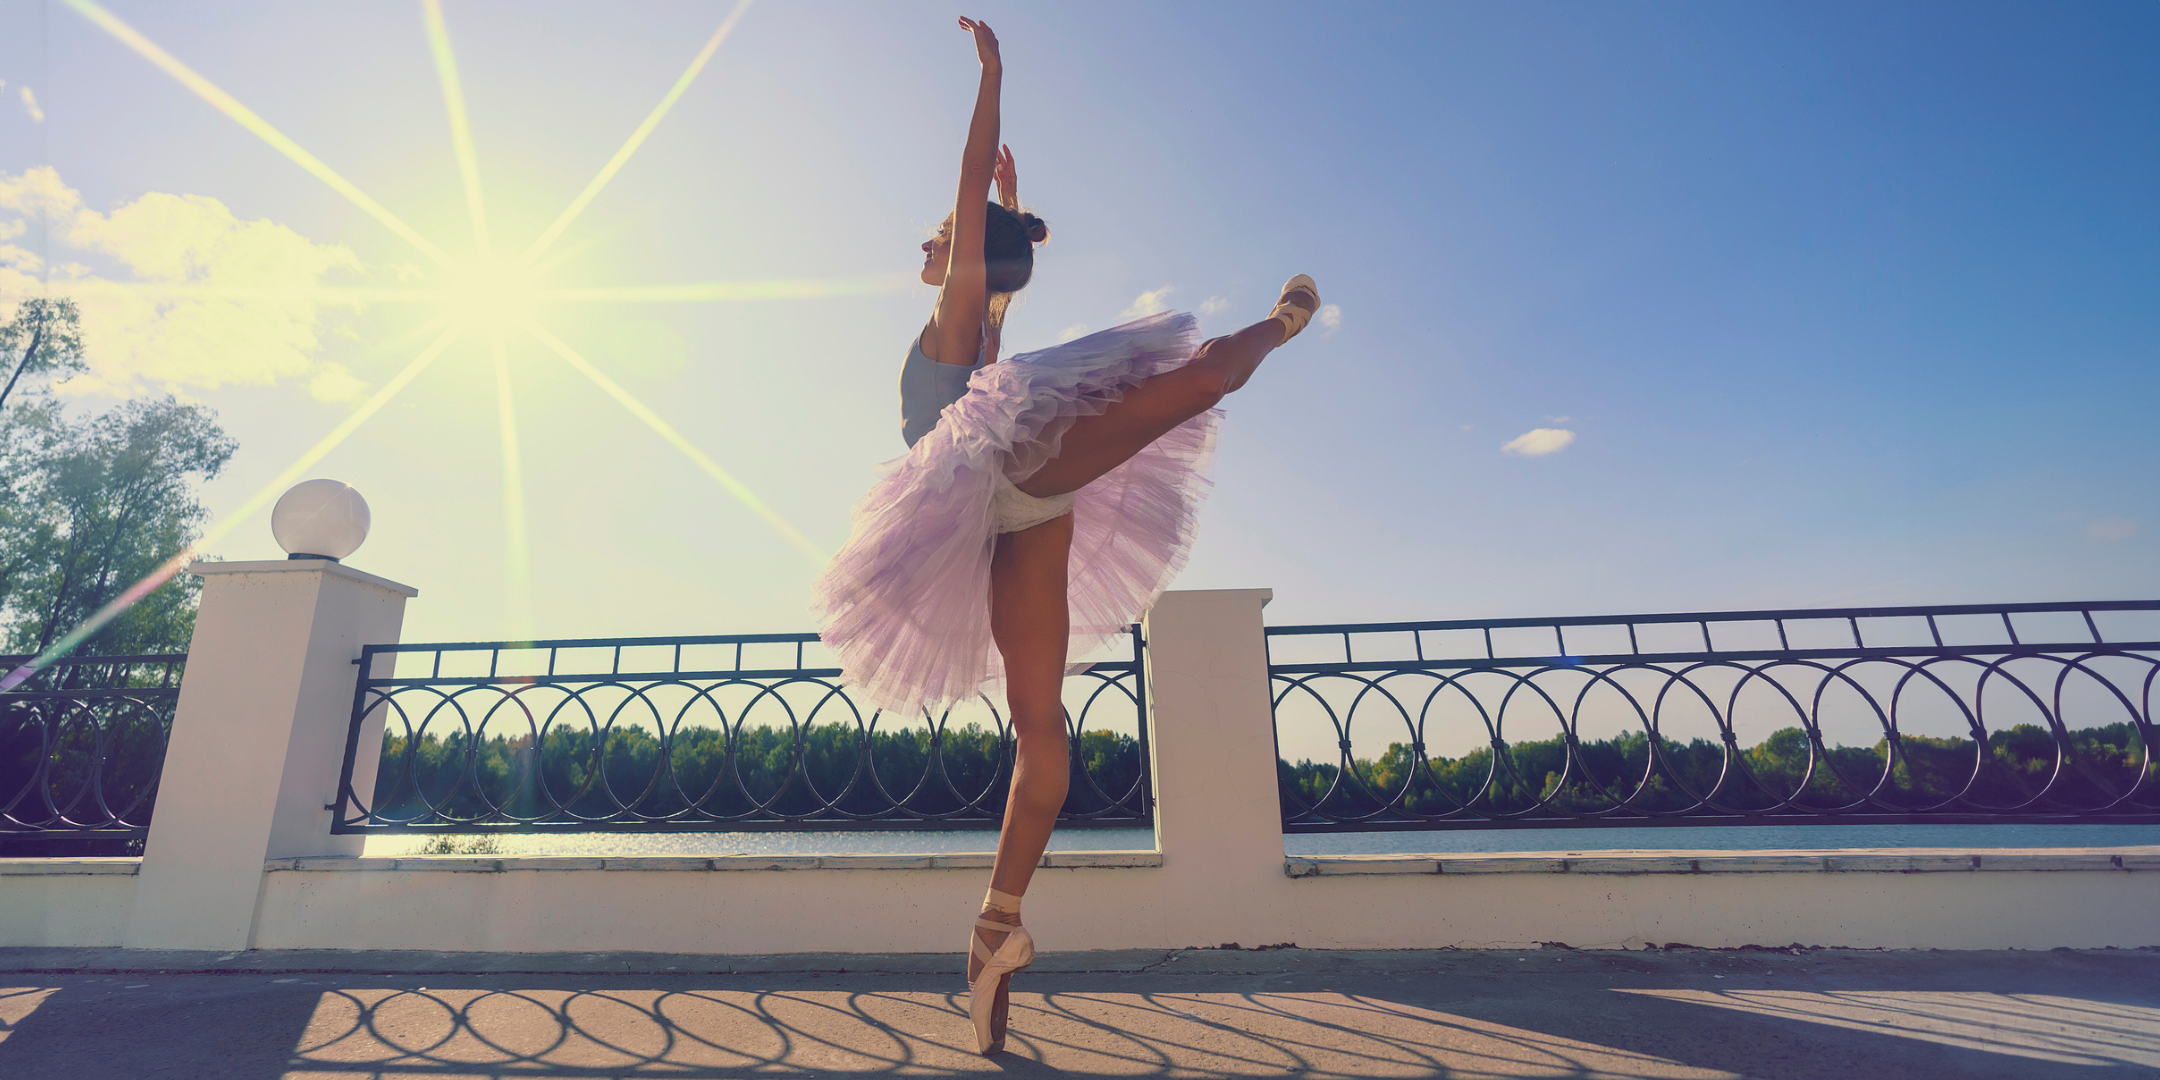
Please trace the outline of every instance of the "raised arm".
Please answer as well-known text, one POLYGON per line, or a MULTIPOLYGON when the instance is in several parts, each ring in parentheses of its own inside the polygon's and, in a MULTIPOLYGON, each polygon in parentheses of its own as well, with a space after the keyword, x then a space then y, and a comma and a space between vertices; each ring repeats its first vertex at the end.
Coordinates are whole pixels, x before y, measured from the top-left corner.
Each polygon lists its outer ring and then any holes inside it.
POLYGON ((1017 180, 1015 163, 1009 147, 1001 146, 994 172, 999 204, 1016 213, 1020 213, 1021 207, 1017 194, 1017 180))
POLYGON ((978 351, 987 303, 983 252, 985 209, 998 158, 1002 67, 997 40, 988 24, 962 17, 958 24, 974 36, 981 68, 978 94, 966 141, 952 220, 946 272, 927 335, 931 358, 946 363, 973 365, 978 351))

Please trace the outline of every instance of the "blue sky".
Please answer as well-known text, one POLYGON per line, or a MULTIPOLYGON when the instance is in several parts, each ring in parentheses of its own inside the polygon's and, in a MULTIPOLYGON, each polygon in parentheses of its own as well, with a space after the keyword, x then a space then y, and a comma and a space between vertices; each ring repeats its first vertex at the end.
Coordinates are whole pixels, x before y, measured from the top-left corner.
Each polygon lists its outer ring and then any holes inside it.
MULTIPOLYGON (((956 13, 988 18, 1006 44, 1006 127, 1027 201, 1054 232, 1007 336, 1019 348, 1116 323, 1148 293, 1222 333, 1261 315, 1285 276, 1311 272, 1342 317, 1277 353, 1229 407, 1216 491, 1182 588, 1272 587, 1274 622, 1565 614, 1754 607, 2160 596, 2160 442, 2160 64, 2160 10, 2149 4, 1172 4, 823 4, 762 1, 560 244, 555 286, 812 279, 878 287, 806 300, 564 306, 542 316, 557 333, 824 548, 837 547, 874 464, 900 453, 893 381, 931 292, 905 283, 922 235, 948 208, 975 68, 956 13), (1540 427, 1574 433, 1558 452, 1523 457, 1500 447, 1540 427)), ((376 533, 352 564, 418 586, 408 639, 801 629, 815 566, 616 403, 530 341, 510 346, 532 568, 524 591, 510 583, 494 373, 484 345, 459 343, 313 471, 355 483, 374 505, 376 533)), ((158 193, 198 216, 213 199, 246 239, 335 285, 396 286, 432 273, 405 242, 66 5, 0 0, 0 206, 0 243, 76 273, 130 281, 174 230, 118 211, 158 193), (42 167, 97 217, 57 226, 21 178, 42 167)), ((473 246, 443 103, 418 4, 114 3, 110 9, 450 251, 473 246)), ((447 3, 493 233, 522 246, 579 192, 673 83, 729 4, 447 3)), ((308 311, 226 311, 247 342, 285 334, 275 355, 206 348, 140 311, 88 326, 100 379, 75 390, 86 410, 128 393, 176 391, 216 408, 243 449, 206 501, 229 513, 426 346, 424 305, 324 303, 308 311)), ((213 546, 228 559, 277 555, 260 518, 213 546)))

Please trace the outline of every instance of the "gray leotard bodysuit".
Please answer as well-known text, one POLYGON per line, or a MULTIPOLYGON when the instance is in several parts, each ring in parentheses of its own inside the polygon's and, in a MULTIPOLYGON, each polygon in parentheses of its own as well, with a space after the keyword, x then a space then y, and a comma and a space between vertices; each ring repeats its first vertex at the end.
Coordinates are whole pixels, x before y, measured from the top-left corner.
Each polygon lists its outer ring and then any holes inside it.
POLYGON ((942 411, 965 395, 969 378, 987 356, 987 343, 978 355, 975 367, 943 363, 931 359, 921 350, 919 334, 905 361, 899 382, 903 439, 910 448, 934 428, 942 411))

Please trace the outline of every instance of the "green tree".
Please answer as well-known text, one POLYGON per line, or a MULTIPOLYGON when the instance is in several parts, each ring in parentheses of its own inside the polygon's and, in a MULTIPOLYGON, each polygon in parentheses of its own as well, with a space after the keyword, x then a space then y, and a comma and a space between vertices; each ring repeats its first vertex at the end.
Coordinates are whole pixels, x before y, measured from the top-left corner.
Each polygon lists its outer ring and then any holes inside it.
MULTIPOLYGON (((436 824, 429 812, 449 820, 481 818, 495 807, 514 817, 549 816, 559 807, 579 816, 607 816, 620 804, 646 816, 677 815, 694 806, 702 815, 746 815, 761 807, 783 814, 815 814, 828 803, 846 813, 874 815, 899 807, 925 815, 954 813, 973 799, 993 816, 1002 809, 1010 770, 1009 749, 994 732, 975 724, 944 730, 933 753, 929 733, 916 729, 867 732, 845 722, 787 727, 683 728, 666 743, 641 727, 612 728, 602 735, 570 725, 551 727, 536 748, 531 734, 469 736, 452 714, 440 714, 414 739, 396 722, 386 728, 370 808, 384 818, 436 824)), ((1133 735, 1087 730, 1074 746, 1074 778, 1064 811, 1071 814, 1098 813, 1136 789, 1142 760, 1133 735)))
MULTIPOLYGON (((209 410, 167 398, 135 401, 83 423, 70 423, 58 408, 46 402, 8 416, 5 473, 12 498, 0 526, 0 585, 8 647, 18 652, 39 653, 195 539, 207 513, 195 499, 196 485, 218 475, 236 448, 209 410)), ((192 631, 197 583, 185 575, 144 597, 99 632, 88 645, 98 653, 117 654, 185 650, 192 631)))
POLYGON ((1887 738, 1869 747, 1815 747, 1804 728, 1782 728, 1731 759, 1723 744, 1660 738, 1654 763, 1647 733, 1577 743, 1574 770, 1564 785, 1565 738, 1511 743, 1496 769, 1492 750, 1480 748, 1460 758, 1432 757, 1418 770, 1410 746, 1392 743, 1377 759, 1355 759, 1347 777, 1338 763, 1277 761, 1281 804, 1294 815, 1312 809, 1344 817, 1373 814, 1396 799, 1411 813, 1438 815, 1466 806, 1478 813, 1529 811, 1541 796, 1555 811, 1585 813, 1607 810, 1625 798, 1644 811, 1681 811, 1703 797, 1740 810, 1770 810, 1782 797, 1809 808, 1980 812, 2024 806, 2045 789, 2049 798, 2027 808, 2039 812, 2093 810, 2136 799, 2129 807, 2148 808, 2160 783, 2160 763, 2150 760, 2138 725, 2127 721, 2069 731, 2062 739, 2038 726, 2022 725, 1991 733, 1985 752, 1968 739, 1901 735, 1895 767, 1887 738), (1864 804, 1871 793, 1885 805, 1864 804))
POLYGON ((18 382, 26 376, 69 374, 85 370, 79 313, 73 300, 37 298, 19 303, 13 318, 0 329, 0 362, 6 362, 9 372, 5 385, 0 387, 0 409, 17 388, 18 382))

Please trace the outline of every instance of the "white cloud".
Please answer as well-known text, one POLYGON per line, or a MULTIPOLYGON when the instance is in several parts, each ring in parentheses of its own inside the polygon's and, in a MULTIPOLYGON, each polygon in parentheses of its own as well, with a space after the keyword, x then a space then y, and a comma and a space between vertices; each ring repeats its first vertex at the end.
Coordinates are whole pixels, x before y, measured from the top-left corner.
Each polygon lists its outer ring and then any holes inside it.
POLYGON ((1314 319, 1327 333, 1332 333, 1341 327, 1342 315, 1340 305, 1329 303, 1320 306, 1315 313, 1314 319))
POLYGON ((2093 521, 2088 526, 2088 533, 2096 539, 2107 541, 2117 541, 2130 539, 2140 531, 2140 523, 2133 519, 2122 517, 2111 517, 2093 521))
POLYGON ((1062 343, 1071 341, 1086 334, 1089 330, 1085 323, 1076 323, 1069 326, 1062 331, 1058 341, 1062 343))
POLYGON ((1575 433, 1569 430, 1553 428, 1536 428, 1504 444, 1501 448, 1503 452, 1524 456, 1543 456, 1558 452, 1575 441, 1575 433))
POLYGON ((1211 316, 1221 313, 1230 307, 1231 301, 1226 298, 1211 296, 1198 305, 1197 311, 1200 315, 1211 316))
POLYGON ((1158 289, 1141 293, 1121 314, 1121 318, 1129 320, 1156 314, 1169 310, 1164 298, 1175 290, 1173 286, 1165 286, 1158 289))
POLYGON ((20 99, 25 110, 34 123, 42 123, 45 118, 45 113, 39 105, 33 92, 29 86, 19 88, 20 99))
POLYGON ((1546 416, 1545 420, 1549 423, 1556 425, 1560 425, 1568 423, 1572 418, 1568 416, 1546 416))
POLYGON ((321 302, 303 294, 334 270, 359 270, 358 259, 344 246, 317 244, 285 226, 263 220, 241 221, 222 203, 208 197, 150 193, 107 214, 89 209, 49 166, 12 176, 0 174, 0 210, 44 220, 51 244, 120 263, 128 272, 116 279, 103 278, 74 262, 63 262, 41 273, 35 254, 0 246, 0 295, 55 294, 74 297, 82 308, 89 371, 67 382, 68 392, 104 392, 128 397, 149 387, 172 391, 229 384, 268 384, 292 377, 321 377, 317 392, 349 392, 352 376, 328 373, 315 358, 321 302))
POLYGON ((317 401, 334 402, 353 402, 364 398, 370 388, 368 384, 352 375, 344 366, 334 363, 326 363, 320 373, 310 380, 309 392, 317 401))

